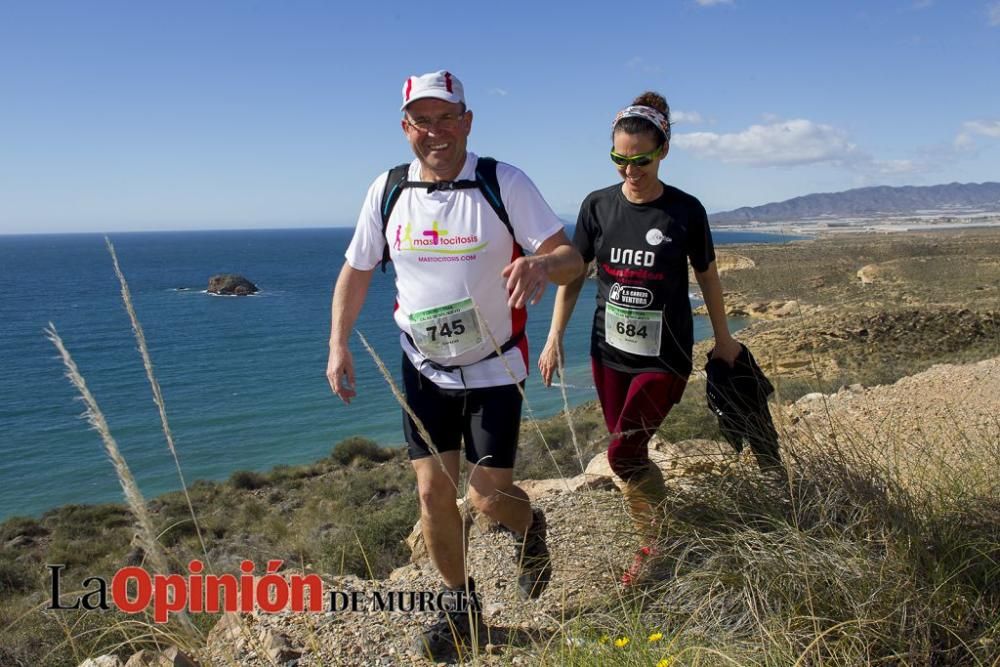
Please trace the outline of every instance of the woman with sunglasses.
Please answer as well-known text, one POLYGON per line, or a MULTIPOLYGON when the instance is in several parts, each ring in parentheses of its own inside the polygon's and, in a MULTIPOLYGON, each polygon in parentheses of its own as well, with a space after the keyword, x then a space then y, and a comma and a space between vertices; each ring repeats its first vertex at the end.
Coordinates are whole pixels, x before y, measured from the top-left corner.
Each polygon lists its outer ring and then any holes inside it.
MULTIPOLYGON (((696 198, 659 180, 658 171, 669 150, 671 124, 668 105, 661 95, 647 91, 616 115, 613 125, 611 158, 623 182, 590 193, 581 206, 573 242, 587 263, 595 259, 598 288, 591 343, 592 368, 595 385, 611 440, 607 451, 611 469, 624 481, 623 493, 641 545, 634 562, 621 579, 626 587, 635 583, 656 553, 659 528, 655 510, 664 501, 666 489, 659 469, 649 460, 647 444, 673 405, 680 401, 692 368, 693 322, 688 292, 688 260, 701 288, 715 336, 714 356, 732 364, 742 348, 729 333, 706 210, 696 198)), ((544 383, 549 386, 562 358, 564 332, 586 277, 582 276, 573 282, 558 288, 549 336, 538 363, 544 383)))

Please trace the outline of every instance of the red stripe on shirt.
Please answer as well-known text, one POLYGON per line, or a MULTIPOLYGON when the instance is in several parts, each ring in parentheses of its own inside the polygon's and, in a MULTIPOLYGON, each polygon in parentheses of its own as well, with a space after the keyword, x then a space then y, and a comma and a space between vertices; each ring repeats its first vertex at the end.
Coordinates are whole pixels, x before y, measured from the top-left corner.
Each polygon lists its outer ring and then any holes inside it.
MULTIPOLYGON (((511 337, 516 335, 525 331, 527 316, 527 308, 511 308, 511 337)), ((527 337, 525 334, 516 346, 521 352, 526 368, 530 368, 528 361, 529 354, 527 337)), ((524 255, 516 242, 512 242, 513 248, 511 258, 511 262, 524 255)), ((508 295, 512 292, 508 291, 508 295)))

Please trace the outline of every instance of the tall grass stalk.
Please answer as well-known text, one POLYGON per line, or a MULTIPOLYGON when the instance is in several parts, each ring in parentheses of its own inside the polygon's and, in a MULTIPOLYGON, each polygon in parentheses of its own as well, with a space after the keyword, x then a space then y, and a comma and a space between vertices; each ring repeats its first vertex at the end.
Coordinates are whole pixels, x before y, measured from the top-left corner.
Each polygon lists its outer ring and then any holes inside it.
POLYGON ((144 499, 132 474, 112 434, 104 416, 71 355, 51 321, 45 331, 47 337, 58 350, 66 369, 66 376, 77 390, 86 407, 84 416, 93 429, 101 436, 107 454, 113 464, 127 503, 137 522, 137 536, 144 551, 156 571, 165 574, 170 572, 165 555, 156 537, 156 533, 144 499))
MULTIPOLYGON (((408 404, 402 392, 395 383, 390 372, 383 361, 370 344, 362 332, 356 331, 366 350, 372 358, 389 387, 393 395, 402 408, 413 421, 421 438, 427 443, 430 450, 443 469, 445 468, 440 456, 440 452, 423 423, 408 404)), ((457 480, 452 480, 457 492, 457 480)))
MULTIPOLYGON (((99 434, 104 444, 106 452, 112 462, 127 503, 136 521, 137 530, 136 537, 156 573, 169 574, 170 570, 166 556, 157 538, 155 529, 144 499, 127 463, 122 455, 103 414, 96 400, 90 391, 78 367, 57 331, 54 324, 49 322, 45 334, 59 352, 66 369, 66 376, 77 390, 86 407, 84 415, 88 422, 99 434)), ((177 613, 177 617, 188 632, 195 636, 200 634, 184 611, 177 613)))
POLYGON ((129 287, 121 268, 113 244, 106 236, 105 242, 112 259, 114 270, 121 287, 121 296, 129 317, 146 373, 158 411, 167 446, 173 458, 182 489, 207 566, 211 569, 211 562, 198 519, 189 494, 167 417, 165 404, 159 383, 155 376, 143 329, 135 311, 129 287))

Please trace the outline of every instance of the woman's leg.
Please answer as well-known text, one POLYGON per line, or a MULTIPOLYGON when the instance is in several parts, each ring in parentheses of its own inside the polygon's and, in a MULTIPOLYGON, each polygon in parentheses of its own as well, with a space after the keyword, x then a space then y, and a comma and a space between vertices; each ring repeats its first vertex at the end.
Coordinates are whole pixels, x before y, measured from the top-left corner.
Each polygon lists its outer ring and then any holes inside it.
POLYGON ((680 400, 686 385, 685 379, 670 373, 642 373, 631 376, 627 391, 622 402, 615 431, 618 435, 609 446, 609 461, 612 468, 623 480, 628 481, 634 477, 645 473, 649 465, 648 443, 671 409, 680 400))
POLYGON ((647 447, 650 439, 671 409, 681 399, 687 380, 669 373, 630 373, 610 368, 592 358, 592 371, 605 422, 611 437, 608 452, 609 463, 613 471, 625 481, 647 469, 649 461, 647 447))

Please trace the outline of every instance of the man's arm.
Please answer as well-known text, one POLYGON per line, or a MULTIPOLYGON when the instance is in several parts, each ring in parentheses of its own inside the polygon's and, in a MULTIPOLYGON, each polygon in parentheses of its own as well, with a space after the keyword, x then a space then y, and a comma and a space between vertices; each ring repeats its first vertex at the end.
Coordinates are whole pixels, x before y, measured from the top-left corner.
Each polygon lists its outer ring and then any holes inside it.
POLYGON ((560 229, 541 244, 533 255, 521 257, 505 267, 501 274, 507 281, 507 288, 510 292, 509 306, 515 308, 524 308, 528 303, 537 304, 543 295, 546 284, 550 281, 562 285, 568 284, 583 272, 584 265, 582 257, 570 242, 564 231, 560 229))
POLYGON ((348 345, 350 334, 359 315, 369 288, 374 269, 365 271, 353 268, 346 261, 337 280, 332 302, 331 332, 329 344, 330 350, 326 375, 333 392, 348 404, 356 394, 353 358, 348 345))
POLYGON ((714 259, 702 273, 695 270, 695 277, 701 288, 702 293, 712 326, 715 342, 715 346, 712 352, 712 357, 724 359, 731 367, 742 349, 740 345, 731 335, 728 328, 728 321, 726 317, 722 287, 714 259))
POLYGON ((549 334, 547 340, 538 360, 538 365, 544 386, 550 386, 553 374, 557 371, 561 372, 560 361, 564 365, 565 361, 563 353, 563 339, 565 331, 586 279, 585 271, 565 285, 560 285, 556 294, 549 334))

